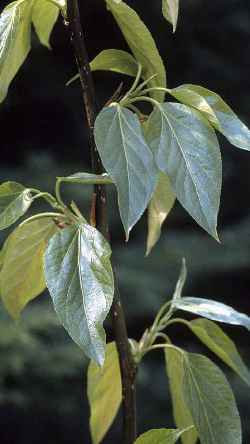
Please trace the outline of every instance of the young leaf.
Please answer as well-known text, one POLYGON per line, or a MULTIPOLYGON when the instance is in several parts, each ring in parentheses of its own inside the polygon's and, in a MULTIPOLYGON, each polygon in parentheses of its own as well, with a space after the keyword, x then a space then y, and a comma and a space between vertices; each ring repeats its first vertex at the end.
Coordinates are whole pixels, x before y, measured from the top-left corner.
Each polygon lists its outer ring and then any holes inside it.
POLYGON ((178 199, 183 206, 197 222, 203 228, 215 238, 218 239, 217 230, 217 217, 220 199, 222 176, 222 168, 220 151, 217 139, 214 131, 200 113, 184 105, 173 103, 165 103, 156 107, 151 115, 148 123, 146 127, 146 137, 151 147, 155 154, 156 163, 160 170, 169 176, 173 189, 178 199))
POLYGON ((36 0, 32 9, 32 21, 34 25, 37 34, 41 43, 49 48, 50 48, 49 42, 51 33, 56 22, 59 14, 59 7, 52 3, 48 0, 36 0))
POLYGON ((30 50, 31 30, 31 12, 33 4, 33 0, 17 0, 7 5, 0 15, 0 103, 4 100, 7 94, 9 86, 14 77, 26 58, 30 50))
POLYGON ((92 184, 111 184, 113 183, 110 177, 106 174, 105 173, 100 175, 88 173, 75 173, 75 174, 65 177, 58 177, 57 179, 62 182, 71 183, 81 184, 85 185, 92 184))
POLYGON ((0 187, 0 229, 4 229, 8 227, 17 221, 27 211, 30 206, 32 202, 32 196, 30 190, 15 182, 4 182, 0 187))
POLYGON ((203 87, 190 84, 182 85, 169 91, 171 95, 178 99, 179 101, 195 108, 202 112, 214 127, 228 139, 232 145, 245 150, 250 150, 250 131, 246 126, 223 100, 219 95, 203 87))
POLYGON ((241 444, 242 440, 241 423, 239 414, 232 391, 222 371, 206 357, 198 354, 188 353, 185 352, 183 359, 184 372, 183 379, 183 390, 185 402, 190 412, 197 430, 201 444, 241 444))
POLYGON ((250 318, 246 315, 242 313, 238 312, 232 308, 222 303, 215 301, 201 298, 191 297, 183 297, 183 298, 173 301, 173 306, 178 309, 192 313, 209 319, 234 325, 240 325, 246 328, 250 331, 250 318))
POLYGON ((172 189, 169 179, 166 174, 160 173, 158 180, 158 183, 151 200, 148 209, 148 225, 147 246, 146 255, 148 255, 159 239, 161 234, 161 229, 162 225, 167 217, 173 206, 176 199, 176 197, 172 189))
POLYGON ((105 332, 102 325, 110 309, 113 300, 114 286, 113 275, 110 260, 111 253, 110 246, 101 234, 92 226, 85 224, 71 226, 61 230, 50 240, 45 256, 45 273, 47 285, 52 298, 55 309, 62 324, 72 338, 84 351, 88 356, 100 365, 104 363, 105 351, 105 332))
POLYGON ((175 33, 177 24, 179 11, 179 0, 162 0, 162 8, 163 14, 167 21, 169 21, 173 26, 173 33, 174 31, 175 33))
POLYGON ((90 424, 91 435, 93 444, 99 444, 112 424, 114 419, 116 416, 122 400, 122 393, 120 369, 118 355, 115 343, 111 343, 107 344, 104 366, 100 368, 91 360, 88 370, 87 381, 87 393, 91 411, 90 424))
POLYGON ((184 257, 182 260, 182 264, 180 274, 177 282, 176 285, 172 300, 173 302, 178 301, 182 296, 183 288, 185 284, 187 276, 187 274, 186 261, 184 257))
MULTIPOLYGON (((173 348, 166 348, 165 353, 166 369, 169 380, 170 390, 172 400, 174 417, 176 426, 180 429, 193 425, 193 420, 191 416, 190 412, 186 405, 184 398, 183 387, 184 368, 183 361, 183 355, 173 348)), ((194 427, 185 433, 182 437, 182 444, 195 444, 197 440, 197 433, 194 427)))
POLYGON ((57 230, 56 226, 52 219, 49 217, 32 221, 15 229, 4 244, 4 252, 3 263, 0 275, 0 292, 4 305, 11 316, 16 319, 27 303, 40 294, 46 287, 43 268, 43 259, 48 240, 57 230))
POLYGON ((182 430, 174 429, 153 429, 144 433, 137 438, 134 444, 175 444, 178 440, 187 430, 187 429, 182 430))
POLYGON ((103 109, 96 119, 95 126, 95 141, 104 166, 110 176, 118 189, 118 200, 120 213, 127 237, 128 238, 130 231, 141 216, 146 208, 153 193, 156 181, 156 169, 154 163, 153 156, 144 138, 138 117, 128 109, 123 108, 118 104, 114 104, 113 106, 103 109))
POLYGON ((231 368, 250 386, 250 375, 249 371, 243 361, 234 343, 223 331, 217 324, 209 320, 205 319, 196 319, 187 323, 187 324, 193 333, 212 351, 224 362, 231 368))
MULTIPOLYGON (((166 87, 166 74, 164 65, 150 31, 149 31, 136 12, 130 7, 122 1, 118 3, 111 0, 106 0, 108 9, 110 10, 122 32, 127 42, 137 61, 142 65, 143 69, 142 75, 145 80, 154 75, 157 74, 148 84, 149 87, 166 87)), ((151 96, 160 101, 164 100, 165 92, 154 91, 151 96)))

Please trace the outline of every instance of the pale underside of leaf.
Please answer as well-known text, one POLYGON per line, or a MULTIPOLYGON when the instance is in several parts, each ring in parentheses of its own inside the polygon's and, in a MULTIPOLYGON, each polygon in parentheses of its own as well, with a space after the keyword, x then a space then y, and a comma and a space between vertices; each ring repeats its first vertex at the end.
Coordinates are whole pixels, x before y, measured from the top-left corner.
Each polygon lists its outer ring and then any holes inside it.
POLYGON ((122 400, 122 393, 120 369, 118 355, 115 343, 113 342, 108 344, 107 343, 104 366, 101 368, 91 361, 88 369, 87 384, 87 391, 91 414, 90 421, 90 427, 93 444, 99 444, 112 424, 116 416, 122 400))
POLYGON ((106 170, 116 185, 118 192, 118 200, 121 217, 125 230, 127 238, 131 229, 139 219, 148 205, 156 184, 156 170, 152 153, 144 138, 138 117, 130 111, 117 105, 106 108, 98 115, 95 125, 95 141, 104 166, 106 170))
POLYGON ((160 172, 158 180, 157 186, 154 192, 148 208, 148 225, 147 246, 146 255, 148 255, 159 239, 161 234, 161 230, 162 226, 173 206, 176 199, 176 197, 172 189, 169 179, 166 174, 160 172))
POLYGON ((15 231, 11 234, 5 243, 4 250, 3 265, 0 274, 0 291, 3 302, 7 310, 12 317, 16 319, 27 303, 42 293, 46 286, 45 282, 43 264, 43 259, 48 240, 57 230, 56 225, 50 217, 32 221, 22 226, 17 227, 15 231))
POLYGON ((165 103, 156 108, 151 115, 147 127, 147 139, 155 155, 156 162, 160 170, 168 175, 170 179, 172 187, 178 199, 183 206, 198 223, 202 227, 215 238, 218 239, 217 230, 217 218, 220 200, 222 177, 222 167, 220 151, 217 138, 214 131, 200 113, 195 110, 184 105, 173 103, 165 103))
POLYGON ((30 50, 31 30, 31 13, 33 2, 33 0, 17 0, 17 1, 10 3, 3 11, 0 16, 0 103, 4 100, 7 94, 10 83, 25 60, 30 50))
POLYGON ((30 193, 30 190, 15 182, 4 182, 0 187, 0 229, 4 229, 8 227, 14 223, 27 211, 30 206, 32 202, 32 197, 30 193))
POLYGON ((59 12, 59 7, 47 0, 36 0, 32 9, 32 21, 34 25, 37 34, 41 43, 50 49, 50 39, 51 33, 58 18, 59 12))
POLYGON ((178 18, 179 10, 179 0, 162 0, 162 9, 164 17, 173 25, 173 32, 177 31, 176 30, 178 18))
MULTIPOLYGON (((123 1, 116 3, 112 0, 106 0, 108 8, 112 13, 137 61, 142 65, 143 69, 142 75, 145 80, 152 76, 156 75, 148 84, 149 87, 166 87, 166 74, 164 65, 155 43, 151 34, 136 12, 123 1)), ((160 101, 163 101, 165 94, 164 92, 155 91, 151 93, 152 97, 160 101)))
POLYGON ((223 134, 229 141, 232 145, 245 150, 250 150, 250 132, 246 125, 242 122, 232 110, 219 95, 203 87, 190 84, 182 85, 169 91, 173 96, 183 103, 193 107, 202 112, 214 127, 217 130, 223 134))
POLYGON ((113 275, 110 260, 111 251, 108 243, 96 229, 86 224, 63 229, 51 239, 45 257, 45 270, 47 285, 51 295, 55 309, 62 324, 72 338, 84 351, 90 358, 96 361, 99 365, 103 364, 105 353, 105 332, 102 324, 108 313, 112 304, 114 289, 113 275))

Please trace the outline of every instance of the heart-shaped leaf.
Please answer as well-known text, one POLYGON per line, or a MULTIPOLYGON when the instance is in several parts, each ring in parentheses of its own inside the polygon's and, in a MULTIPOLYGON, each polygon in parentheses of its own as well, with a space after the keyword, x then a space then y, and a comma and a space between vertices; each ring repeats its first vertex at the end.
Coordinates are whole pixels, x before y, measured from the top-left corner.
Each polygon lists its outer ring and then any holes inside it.
POLYGON ((57 314, 62 324, 72 338, 84 351, 92 359, 102 366, 105 356, 105 332, 102 325, 111 307, 114 293, 114 283, 112 269, 110 260, 111 252, 109 244, 95 228, 86 224, 81 224, 62 229, 50 240, 45 257, 45 272, 47 285, 57 314))
POLYGON ((91 414, 90 421, 90 427, 93 444, 99 444, 112 424, 115 417, 116 417, 122 398, 122 390, 120 369, 118 355, 115 343, 114 342, 107 344, 104 364, 101 369, 95 362, 91 361, 88 369, 87 382, 87 391, 91 414))
POLYGON ((173 103, 165 103, 156 107, 151 115, 148 123, 146 127, 146 137, 154 153, 157 165, 161 171, 167 174, 170 179, 172 187, 178 199, 183 206, 197 222, 203 228, 215 238, 218 239, 217 230, 217 216, 219 208, 222 177, 222 167, 220 151, 217 139, 214 131, 200 113, 184 105, 173 103))
POLYGON ((3 262, 0 274, 0 293, 5 307, 11 316, 15 319, 19 317, 20 313, 29 301, 33 300, 37 296, 42 293, 46 286, 44 275, 44 255, 49 238, 55 233, 57 229, 53 220, 49 217, 28 222, 16 228, 7 239, 4 245, 3 252, 3 262))
POLYGON ((17 221, 27 211, 31 204, 33 199, 30 190, 15 182, 4 182, 0 187, 0 229, 4 229, 8 227, 17 221))
POLYGON ((123 108, 118 104, 103 109, 96 119, 95 126, 95 141, 104 166, 117 188, 118 192, 118 200, 120 213, 127 237, 127 239, 132 228, 139 219, 147 207, 155 187, 157 174, 152 153, 144 138, 138 117, 128 109, 123 108))

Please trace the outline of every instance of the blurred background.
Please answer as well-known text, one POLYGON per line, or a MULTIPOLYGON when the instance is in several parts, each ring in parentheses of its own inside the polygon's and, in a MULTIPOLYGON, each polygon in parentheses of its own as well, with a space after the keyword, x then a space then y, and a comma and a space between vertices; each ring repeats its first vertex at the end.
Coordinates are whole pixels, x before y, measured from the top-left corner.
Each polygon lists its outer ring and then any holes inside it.
MULTIPOLYGON (((177 203, 164 226, 162 238, 149 257, 145 259, 146 217, 133 230, 129 244, 125 243, 123 230, 118 216, 116 196, 110 191, 109 202, 111 230, 115 258, 130 337, 139 339, 144 329, 149 326, 163 301, 171 297, 179 271, 182 257, 186 257, 189 274, 184 293, 188 296, 214 298, 250 315, 250 202, 250 153, 232 147, 225 139, 220 138, 223 160, 223 191, 219 220, 220 246, 199 228, 177 203)), ((89 410, 86 395, 86 372, 87 360, 58 324, 48 294, 44 293, 26 308, 20 321, 15 324, 0 305, 0 444, 67 444, 90 444, 88 425, 89 410)), ((66 83, 76 70, 67 33, 60 19, 51 38, 51 51, 41 46, 34 34, 32 51, 12 84, 7 98, 0 107, 1 149, 0 181, 13 180, 44 190, 52 191, 55 176, 67 175, 80 171, 89 171, 90 167, 87 136, 79 83, 66 87, 66 83)), ((167 68, 168 83, 171 88, 183 83, 200 84, 222 95, 244 122, 250 126, 250 0, 180 0, 180 16, 177 31, 173 36, 170 25, 161 17, 161 0, 132 0, 127 2, 138 11, 152 32, 167 68)), ((161 352, 146 358, 138 375, 138 413, 139 431, 173 425, 168 388, 161 352)), ((110 14, 105 11, 103 0, 80 0, 90 59, 106 48, 126 49, 126 45, 110 14)), ((242 418, 245 444, 250 442, 250 390, 221 363, 234 389, 242 418)), ((120 83, 121 76, 97 72, 94 76, 100 107, 106 102, 120 83)), ((183 326, 169 330, 170 337, 189 351, 205 351, 183 326)), ((243 357, 250 368, 249 334, 242 329, 225 327, 225 331, 236 341, 243 357)), ((89 212, 91 189, 70 186, 65 192, 65 199, 74 198, 85 213, 89 212)), ((119 443, 120 416, 103 443, 119 443)), ((112 340, 111 324, 107 321, 108 340, 112 340)), ((8 234, 8 230, 0 233, 0 245, 8 234)), ((130 81, 124 77, 124 91, 130 81)))

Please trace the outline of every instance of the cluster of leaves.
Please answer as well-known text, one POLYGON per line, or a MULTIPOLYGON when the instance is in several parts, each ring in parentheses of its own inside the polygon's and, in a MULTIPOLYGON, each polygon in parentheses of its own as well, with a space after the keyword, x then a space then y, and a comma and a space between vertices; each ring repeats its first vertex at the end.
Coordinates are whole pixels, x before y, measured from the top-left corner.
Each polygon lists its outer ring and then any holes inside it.
MULTIPOLYGON (((131 230, 148 208, 148 227, 147 250, 148 254, 159 239, 162 225, 177 199, 202 228, 218 240, 217 219, 220 200, 222 176, 221 156, 215 130, 220 131, 234 146, 250 151, 250 132, 220 96, 203 87, 192 85, 182 85, 173 89, 167 88, 165 67, 151 34, 136 12, 121 0, 104 0, 123 34, 132 53, 112 49, 101 52, 91 63, 91 70, 106 70, 128 75, 135 79, 130 89, 101 111, 96 120, 94 131, 96 145, 106 172, 102 175, 79 173, 56 180, 55 196, 12 182, 3 183, 0 187, 0 229, 8 228, 22 217, 37 198, 44 198, 54 211, 31 216, 18 225, 6 240, 0 255, 0 294, 5 307, 14 318, 18 317, 25 305, 48 287, 59 319, 69 334, 91 360, 88 373, 88 393, 91 409, 90 425, 94 444, 99 443, 112 423, 121 402, 121 381, 117 351, 114 343, 106 345, 103 323, 111 308, 114 292, 114 281, 111 263, 111 250, 107 241, 85 218, 73 201, 69 207, 63 202, 60 191, 61 183, 100 184, 114 184, 117 190, 120 215, 127 239, 131 230), (146 116, 136 104, 142 102, 149 103, 154 110, 146 116), (165 102, 166 93, 178 102, 165 102)), ((238 412, 232 392, 222 372, 206 357, 186 352, 172 344, 164 330, 173 322, 182 322, 210 349, 250 384, 250 376, 233 343, 213 321, 225 322, 250 328, 250 318, 220 303, 205 299, 181 297, 186 272, 184 264, 173 298, 161 308, 152 326, 144 334, 139 343, 131 341, 134 360, 138 364, 146 353, 157 348, 164 349, 177 430, 152 430, 139 437, 135 444, 160 443, 174 443, 181 437, 184 444, 194 444, 198 436, 202 444, 241 444, 241 426, 238 412), (190 322, 172 317, 176 310, 184 310, 203 317, 190 322)), ((5 8, 0 17, 0 100, 4 100, 10 83, 29 52, 32 22, 42 43, 49 46, 49 37, 60 9, 65 20, 67 16, 66 4, 58 0, 17 0, 5 8)), ((176 30, 179 0, 163 0, 163 14, 176 30)))

